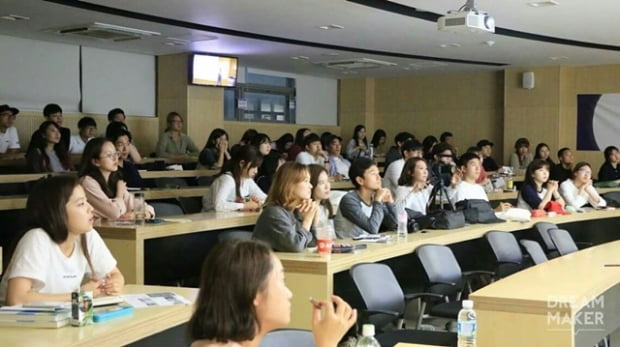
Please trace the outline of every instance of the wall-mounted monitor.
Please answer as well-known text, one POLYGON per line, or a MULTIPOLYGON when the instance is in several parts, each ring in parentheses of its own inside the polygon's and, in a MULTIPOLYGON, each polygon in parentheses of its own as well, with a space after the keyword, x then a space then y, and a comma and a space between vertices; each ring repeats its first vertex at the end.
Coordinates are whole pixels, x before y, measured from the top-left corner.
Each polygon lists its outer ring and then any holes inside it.
POLYGON ((190 56, 189 71, 189 83, 196 85, 227 87, 236 87, 237 73, 238 58, 235 57, 221 56, 209 54, 201 54, 195 53, 190 56))

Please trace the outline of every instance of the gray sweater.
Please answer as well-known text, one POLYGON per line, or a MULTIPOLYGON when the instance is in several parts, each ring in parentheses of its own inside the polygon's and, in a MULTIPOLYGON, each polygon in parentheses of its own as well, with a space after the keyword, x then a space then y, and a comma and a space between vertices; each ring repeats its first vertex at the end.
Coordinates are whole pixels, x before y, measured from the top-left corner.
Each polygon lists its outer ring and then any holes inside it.
POLYGON ((381 230, 396 230, 397 226, 396 207, 392 204, 375 201, 369 206, 362 200, 357 191, 351 191, 342 197, 339 206, 338 212, 334 220, 336 234, 340 238, 354 237, 369 233, 376 234, 381 230))
POLYGON ((281 206, 275 205, 269 205, 264 208, 257 221, 253 233, 253 238, 266 242, 272 247, 274 251, 293 252, 300 252, 310 245, 314 245, 314 237, 312 232, 307 230, 303 227, 301 218, 294 212, 289 211, 281 206))

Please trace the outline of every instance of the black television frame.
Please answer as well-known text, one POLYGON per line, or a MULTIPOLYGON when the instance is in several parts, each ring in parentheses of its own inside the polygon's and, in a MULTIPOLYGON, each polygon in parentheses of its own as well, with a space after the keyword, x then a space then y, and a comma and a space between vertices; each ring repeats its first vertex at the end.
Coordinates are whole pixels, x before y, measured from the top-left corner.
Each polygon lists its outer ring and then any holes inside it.
POLYGON ((238 84, 239 61, 239 57, 211 53, 197 52, 193 52, 188 55, 188 84, 191 85, 207 87, 226 88, 236 88, 238 84), (208 56, 226 58, 235 59, 237 64, 235 79, 235 85, 231 86, 225 85, 207 84, 203 84, 193 83, 193 74, 194 56, 197 55, 208 56))

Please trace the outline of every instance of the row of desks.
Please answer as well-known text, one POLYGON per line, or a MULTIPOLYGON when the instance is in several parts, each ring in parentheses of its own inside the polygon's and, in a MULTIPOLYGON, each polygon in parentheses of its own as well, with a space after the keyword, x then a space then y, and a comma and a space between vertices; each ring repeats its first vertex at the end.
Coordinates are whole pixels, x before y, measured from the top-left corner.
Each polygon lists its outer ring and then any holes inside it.
MULTIPOLYGON (((589 220, 612 218, 620 217, 620 211, 602 210, 581 214, 535 219, 529 222, 510 222, 488 225, 472 225, 453 230, 430 230, 425 233, 410 234, 406 240, 398 240, 385 244, 368 244, 368 248, 355 254, 334 254, 327 258, 320 257, 314 253, 278 253, 286 271, 287 283, 295 295, 292 300, 293 310, 292 327, 310 327, 310 316, 299 312, 306 312, 307 297, 329 297, 333 292, 333 277, 336 273, 349 270, 354 264, 365 262, 377 262, 411 253, 419 246, 426 243, 451 244, 480 238, 489 230, 513 231, 529 229, 538 221, 548 221, 558 224, 589 220)), ((95 227, 100 233, 113 254, 117 259, 121 270, 129 283, 144 283, 144 244, 147 239, 173 236, 177 235, 254 225, 259 214, 244 212, 209 212, 182 216, 180 220, 167 222, 158 225, 128 226, 119 226, 112 222, 105 222, 95 227)), ((342 240, 348 243, 354 241, 342 240)))
MULTIPOLYGON (((166 170, 152 171, 140 170, 140 174, 143 179, 168 178, 188 178, 208 176, 212 176, 218 174, 220 170, 166 170)), ((66 173, 40 173, 18 174, 10 174, 0 175, 0 183, 24 183, 37 180, 50 175, 68 174, 77 175, 77 172, 74 171, 66 173)))
MULTIPOLYGON (((76 327, 68 326, 57 329, 25 328, 0 328, 0 346, 82 346, 86 347, 99 346, 108 346, 112 347, 123 346, 185 323, 189 320, 193 311, 193 305, 175 305, 173 306, 135 309, 134 313, 131 315, 82 327, 76 327)), ((198 289, 177 287, 168 287, 133 285, 125 285, 123 293, 128 294, 163 292, 174 292, 184 297, 193 303, 198 295, 198 289)))

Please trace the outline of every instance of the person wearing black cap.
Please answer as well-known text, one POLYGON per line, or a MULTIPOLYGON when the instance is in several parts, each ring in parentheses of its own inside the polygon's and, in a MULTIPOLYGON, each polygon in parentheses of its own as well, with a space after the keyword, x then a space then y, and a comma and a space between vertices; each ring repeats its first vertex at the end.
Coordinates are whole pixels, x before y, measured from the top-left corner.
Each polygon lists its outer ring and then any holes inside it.
POLYGON ((24 155, 19 153, 20 145, 17 130, 13 125, 14 115, 19 112, 16 108, 12 108, 5 104, 6 105, 0 105, 0 158, 5 159, 15 159, 24 155), (13 112, 14 109, 17 112, 13 112))
POLYGON ((494 145, 493 143, 486 139, 478 141, 477 146, 481 151, 483 158, 482 164, 484 169, 488 175, 495 173, 502 173, 503 169, 499 167, 495 160, 491 157, 492 149, 494 145))

